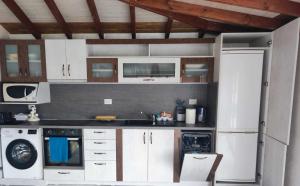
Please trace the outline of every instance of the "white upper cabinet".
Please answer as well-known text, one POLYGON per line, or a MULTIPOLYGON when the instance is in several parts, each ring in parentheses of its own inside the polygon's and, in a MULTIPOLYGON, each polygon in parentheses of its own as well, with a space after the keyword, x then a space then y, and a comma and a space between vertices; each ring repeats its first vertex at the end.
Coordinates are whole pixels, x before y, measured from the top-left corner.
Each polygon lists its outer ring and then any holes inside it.
POLYGON ((291 124, 291 120, 293 103, 293 99, 295 79, 297 61, 298 55, 299 35, 300 19, 298 19, 280 28, 273 32, 273 46, 271 68, 269 94, 268 116, 266 134, 280 141, 285 144, 289 145, 289 140, 291 124))
POLYGON ((263 62, 263 50, 232 50, 230 51, 223 51, 221 56, 219 80, 218 101, 218 116, 217 120, 218 126, 218 131, 225 132, 258 132, 258 131, 260 100, 263 62))
POLYGON ((149 130, 149 142, 148 165, 148 181, 151 182, 173 182, 174 158, 174 131, 172 130, 149 130))
POLYGON ((174 146, 174 130, 155 130, 133 129, 124 129, 123 132, 123 181, 134 182, 173 182, 174 146))
POLYGON ((60 82, 68 80, 79 81, 86 81, 87 77, 86 62, 86 47, 85 40, 46 40, 45 43, 46 54, 47 74, 47 78, 49 82, 61 81, 60 82))

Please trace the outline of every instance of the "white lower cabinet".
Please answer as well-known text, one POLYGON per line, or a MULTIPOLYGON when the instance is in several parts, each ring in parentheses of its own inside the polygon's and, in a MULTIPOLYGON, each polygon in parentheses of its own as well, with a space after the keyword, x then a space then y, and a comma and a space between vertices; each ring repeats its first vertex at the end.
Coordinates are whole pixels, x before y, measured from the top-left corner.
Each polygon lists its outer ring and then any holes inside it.
POLYGON ((97 181, 116 181, 116 161, 85 161, 85 178, 86 180, 97 181))
POLYGON ((90 181, 95 181, 112 182, 116 181, 116 135, 115 129, 84 129, 84 140, 85 174, 85 180, 90 181))
POLYGON ((69 180, 76 181, 83 181, 84 179, 84 170, 62 169, 44 169, 44 178, 45 180, 60 181, 71 181, 69 180))
POLYGON ((124 129, 123 132, 123 181, 132 182, 173 182, 173 174, 174 142, 174 130, 155 130, 133 129, 124 129))

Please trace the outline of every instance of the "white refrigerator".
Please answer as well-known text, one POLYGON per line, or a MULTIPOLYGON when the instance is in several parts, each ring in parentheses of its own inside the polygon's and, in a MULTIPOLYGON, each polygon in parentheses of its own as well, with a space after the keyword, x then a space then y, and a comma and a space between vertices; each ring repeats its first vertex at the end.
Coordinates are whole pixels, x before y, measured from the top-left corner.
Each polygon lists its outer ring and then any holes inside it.
POLYGON ((231 182, 256 182, 256 170, 258 135, 260 107, 262 76, 264 52, 263 50, 231 50, 227 51, 222 51, 219 70, 218 106, 217 111, 217 135, 216 152, 224 155, 216 174, 216 181, 231 182))

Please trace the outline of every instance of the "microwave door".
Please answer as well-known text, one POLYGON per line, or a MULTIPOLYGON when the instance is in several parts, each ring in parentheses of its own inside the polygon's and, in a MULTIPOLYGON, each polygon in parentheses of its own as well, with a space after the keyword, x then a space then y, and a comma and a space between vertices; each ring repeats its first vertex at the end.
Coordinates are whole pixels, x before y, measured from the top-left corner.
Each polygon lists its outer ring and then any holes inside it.
POLYGON ((30 102, 34 102, 36 97, 37 91, 37 86, 25 85, 10 85, 12 86, 7 86, 5 92, 3 92, 4 96, 4 101, 17 101, 30 102))

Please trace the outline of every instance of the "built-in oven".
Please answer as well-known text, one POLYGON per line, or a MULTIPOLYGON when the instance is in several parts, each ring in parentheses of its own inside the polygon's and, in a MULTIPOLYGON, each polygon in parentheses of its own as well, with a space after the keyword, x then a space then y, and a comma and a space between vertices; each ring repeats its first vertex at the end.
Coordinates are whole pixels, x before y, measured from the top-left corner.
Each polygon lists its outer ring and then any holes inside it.
POLYGON ((82 135, 82 129, 70 129, 54 128, 56 129, 51 128, 47 128, 43 130, 44 142, 44 163, 45 167, 83 167, 83 154, 82 135), (50 146, 50 142, 51 138, 57 138, 57 137, 66 139, 68 144, 66 145, 68 149, 67 150, 68 155, 67 156, 67 161, 59 162, 53 162, 51 157, 50 146))

